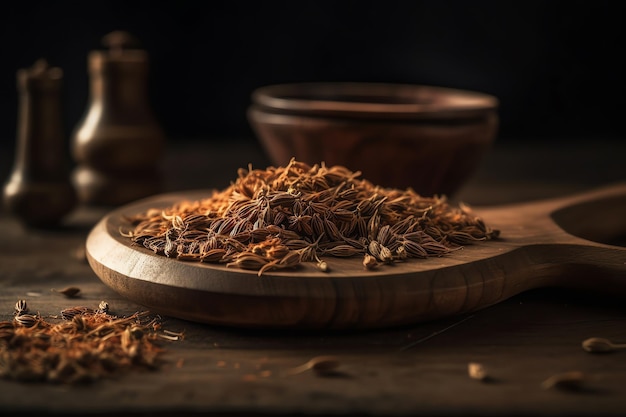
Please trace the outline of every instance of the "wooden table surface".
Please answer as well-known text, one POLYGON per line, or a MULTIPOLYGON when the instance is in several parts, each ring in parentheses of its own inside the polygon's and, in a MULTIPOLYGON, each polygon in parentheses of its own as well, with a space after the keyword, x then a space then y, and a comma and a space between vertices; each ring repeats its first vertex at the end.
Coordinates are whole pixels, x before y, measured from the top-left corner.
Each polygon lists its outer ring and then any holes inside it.
MULTIPOLYGON (((361 332, 317 333, 273 332, 220 328, 163 317, 163 328, 186 333, 184 340, 165 343, 167 363, 160 370, 134 373, 81 386, 23 383, 0 379, 0 410, 3 415, 57 414, 106 415, 123 412, 127 415, 330 415, 520 415, 545 416, 568 415, 623 415, 626 409, 626 351, 602 355, 589 354, 580 347, 583 340, 594 335, 626 343, 626 309, 624 300, 553 289, 529 291, 478 313, 400 328, 361 332), (319 355, 335 355, 340 361, 339 371, 324 377, 311 372, 285 377, 284 371, 319 355), (569 371, 582 371, 589 377, 581 391, 545 390, 541 383, 550 376, 569 371), (487 383, 468 378, 468 362, 479 362, 487 367, 494 379, 487 383)), ((101 283, 84 259, 84 241, 91 228, 108 210, 104 208, 78 207, 61 230, 28 231, 4 213, 0 217, 0 320, 11 320, 16 300, 26 298, 31 309, 45 316, 76 305, 95 306, 105 299, 118 316, 146 310, 124 299, 101 283), (81 297, 70 300, 50 290, 72 285, 81 288, 81 297)), ((567 145, 505 144, 496 146, 485 160, 482 168, 455 197, 473 205, 515 202, 567 194, 626 179, 623 161, 626 145, 615 142, 584 142, 567 145)), ((249 163, 261 168, 268 164, 260 148, 248 142, 222 142, 218 145, 190 142, 173 146, 163 164, 168 174, 167 190, 224 187, 236 175, 236 169, 249 163)))

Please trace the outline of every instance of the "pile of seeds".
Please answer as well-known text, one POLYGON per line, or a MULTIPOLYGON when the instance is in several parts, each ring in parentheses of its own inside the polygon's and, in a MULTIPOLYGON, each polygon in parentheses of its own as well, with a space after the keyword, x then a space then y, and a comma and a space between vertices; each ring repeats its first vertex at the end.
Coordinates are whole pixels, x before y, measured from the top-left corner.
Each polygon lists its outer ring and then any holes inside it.
POLYGON ((181 260, 217 263, 258 271, 259 276, 269 270, 295 267, 304 262, 315 262, 322 272, 330 269, 323 257, 340 257, 363 256, 363 266, 370 269, 382 264, 414 258, 444 255, 464 245, 497 237, 498 231, 489 228, 465 206, 451 206, 444 196, 424 197, 410 189, 404 190, 383 188, 359 177, 361 172, 353 172, 342 166, 309 165, 292 159, 286 167, 270 167, 265 170, 239 168, 238 178, 227 188, 199 201, 183 201, 165 209, 151 209, 128 218, 131 227, 119 233, 156 253, 181 260))
POLYGON ((82 383, 115 376, 131 370, 148 369, 157 369, 162 362, 161 357, 164 349, 157 344, 158 339, 179 340, 183 335, 162 330, 158 319, 148 319, 145 313, 136 313, 127 317, 116 317, 108 313, 108 303, 102 302, 96 310, 86 307, 72 307, 62 311, 60 320, 46 319, 38 314, 29 314, 27 304, 23 299, 16 303, 13 321, 0 321, 0 378, 30 382, 82 383))

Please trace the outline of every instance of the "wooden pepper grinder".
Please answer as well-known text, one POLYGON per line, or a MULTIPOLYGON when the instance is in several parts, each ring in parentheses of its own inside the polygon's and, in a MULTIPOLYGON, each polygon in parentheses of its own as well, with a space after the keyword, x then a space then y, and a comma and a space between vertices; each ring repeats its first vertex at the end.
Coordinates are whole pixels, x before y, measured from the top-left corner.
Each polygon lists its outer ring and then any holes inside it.
POLYGON ((13 172, 4 188, 4 201, 8 212, 29 226, 40 227, 56 226, 76 205, 76 195, 70 181, 70 173, 68 147, 62 121, 61 94, 63 73, 60 68, 50 67, 45 60, 39 60, 31 68, 17 70, 17 84, 19 97, 16 157, 13 172))
POLYGON ((77 164, 72 179, 81 202, 94 205, 117 205, 155 194, 161 190, 160 160, 165 146, 165 135, 155 118, 150 107, 148 97, 148 56, 145 50, 135 49, 138 43, 129 33, 117 31, 104 36, 103 43, 110 49, 102 51, 93 51, 87 56, 90 80, 90 103, 85 115, 77 127, 72 137, 72 154, 77 164))

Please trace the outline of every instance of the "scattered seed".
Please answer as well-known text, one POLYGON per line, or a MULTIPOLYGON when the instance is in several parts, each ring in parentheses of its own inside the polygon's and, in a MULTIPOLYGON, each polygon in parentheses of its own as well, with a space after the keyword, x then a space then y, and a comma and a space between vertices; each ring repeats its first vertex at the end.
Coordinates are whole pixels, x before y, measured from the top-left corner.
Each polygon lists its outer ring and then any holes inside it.
POLYGON ((67 308, 61 311, 61 317, 65 320, 72 320, 75 316, 79 315, 88 314, 93 314, 94 312, 95 311, 88 307, 78 306, 79 307, 75 307, 67 308))
POLYGON ((376 268, 379 264, 377 260, 374 256, 371 255, 366 253, 364 256, 363 261, 363 266, 367 269, 372 269, 376 268))
POLYGON ((177 339, 174 340, 180 340, 184 339, 184 332, 174 332, 166 329, 162 331, 164 335, 177 338, 177 339))
POLYGON ((580 390, 583 386, 586 379, 584 374, 579 371, 572 371, 554 375, 543 381, 542 386, 545 389, 556 389, 567 390, 571 391, 580 390))
POLYGON ((98 313, 102 313, 107 314, 109 311, 109 304, 105 301, 101 301, 99 304, 99 305, 95 312, 98 313))
POLYGON ((68 287, 61 290, 52 289, 53 292, 56 292, 61 294, 69 298, 75 297, 81 292, 80 288, 76 287, 68 287))
POLYGON ((582 344, 583 349, 591 353, 607 353, 616 351, 626 349, 626 344, 622 344, 614 343, 609 340, 604 338, 593 337, 583 341, 582 344))
POLYGON ((28 314, 19 314, 21 315, 16 315, 14 318, 14 322, 20 326, 26 327, 29 328, 35 326, 40 320, 39 316, 28 314))
POLYGON ((317 263, 317 267, 320 271, 324 272, 328 272, 329 270, 329 268, 327 262, 321 260, 317 263))
POLYGON ((21 299, 16 302, 15 307, 15 315, 18 316, 27 313, 29 310, 27 305, 26 300, 21 299))
POLYGON ((319 374, 327 373, 328 372, 333 371, 339 367, 340 363, 336 357, 332 356, 318 356, 311 359, 305 363, 296 367, 292 368, 287 371, 287 375, 295 375, 311 370, 319 374))
POLYGON ((471 362, 468 365, 468 374, 470 378, 475 379, 481 381, 485 381, 489 379, 489 376, 484 366, 481 363, 471 362))

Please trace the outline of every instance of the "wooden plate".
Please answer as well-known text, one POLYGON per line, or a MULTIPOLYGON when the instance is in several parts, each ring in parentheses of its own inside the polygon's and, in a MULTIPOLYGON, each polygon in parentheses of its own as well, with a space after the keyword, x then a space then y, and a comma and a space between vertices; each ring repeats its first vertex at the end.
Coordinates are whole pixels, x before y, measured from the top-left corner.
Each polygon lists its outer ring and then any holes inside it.
POLYGON ((514 205, 474 209, 488 225, 501 230, 501 239, 468 246, 447 256, 386 265, 372 271, 363 269, 360 258, 325 258, 331 269, 327 274, 308 265, 293 271, 267 272, 261 278, 254 272, 217 265, 179 261, 156 254, 132 243, 118 233, 124 223, 123 216, 136 214, 149 208, 165 207, 186 199, 196 200, 208 196, 208 191, 174 193, 148 198, 117 209, 103 218, 91 231, 86 242, 87 258, 94 271, 103 282, 123 296, 160 314, 211 324, 255 328, 315 328, 319 329, 376 328, 414 323, 479 310, 527 290, 540 287, 557 286, 626 295, 626 248, 614 244, 626 234, 626 184, 618 184, 571 197, 514 205))

